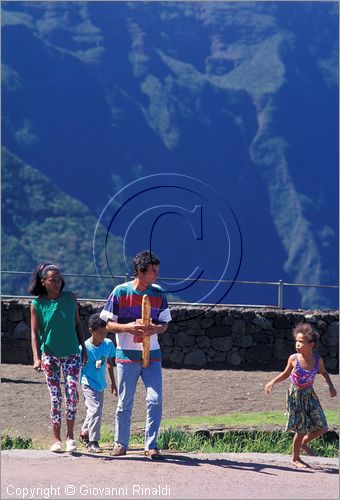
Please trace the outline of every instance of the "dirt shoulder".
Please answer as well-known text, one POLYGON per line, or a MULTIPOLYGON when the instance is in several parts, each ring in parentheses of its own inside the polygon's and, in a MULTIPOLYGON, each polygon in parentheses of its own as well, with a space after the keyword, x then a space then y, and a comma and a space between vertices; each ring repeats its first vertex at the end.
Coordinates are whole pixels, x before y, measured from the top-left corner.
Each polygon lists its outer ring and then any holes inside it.
MULTIPOLYGON (((251 371, 213 370, 163 369, 163 418, 192 415, 219 415, 229 413, 246 413, 278 410, 285 411, 285 395, 288 382, 284 382, 278 385, 269 397, 264 394, 264 384, 279 372, 251 371)), ((49 417, 49 397, 43 373, 36 373, 31 366, 14 364, 2 364, 1 369, 2 382, 1 387, 1 412, 2 432, 9 431, 24 437, 30 437, 44 441, 50 441, 51 431, 49 417)), ((137 390, 132 419, 134 428, 140 427, 145 420, 145 389, 140 380, 137 390)), ((330 399, 327 385, 319 375, 314 385, 324 409, 339 409, 339 396, 330 399)), ((113 427, 115 410, 117 401, 107 389, 105 396, 102 424, 113 427)), ((75 430, 77 437, 85 414, 85 407, 81 391, 75 430)), ((339 388, 339 375, 332 375, 333 384, 339 388)))

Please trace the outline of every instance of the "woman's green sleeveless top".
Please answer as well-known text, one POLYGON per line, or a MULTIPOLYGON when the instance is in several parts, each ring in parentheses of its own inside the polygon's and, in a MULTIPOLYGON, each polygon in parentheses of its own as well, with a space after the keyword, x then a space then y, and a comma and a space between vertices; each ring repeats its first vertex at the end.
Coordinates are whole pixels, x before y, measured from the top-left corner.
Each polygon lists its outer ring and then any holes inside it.
POLYGON ((79 342, 75 327, 75 314, 76 302, 72 292, 61 292, 59 299, 49 300, 43 296, 33 299, 33 303, 37 316, 39 324, 39 336, 41 352, 58 357, 63 357, 79 353, 79 342))

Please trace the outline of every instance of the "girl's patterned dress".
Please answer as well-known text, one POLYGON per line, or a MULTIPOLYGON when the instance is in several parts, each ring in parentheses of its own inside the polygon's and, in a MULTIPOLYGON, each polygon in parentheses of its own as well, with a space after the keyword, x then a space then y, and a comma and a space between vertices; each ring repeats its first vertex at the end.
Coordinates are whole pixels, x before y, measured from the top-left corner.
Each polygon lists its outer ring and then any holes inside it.
POLYGON ((318 398, 313 388, 313 383, 318 371, 319 356, 315 355, 315 364, 312 370, 305 370, 300 365, 297 354, 295 354, 296 365, 290 376, 291 385, 288 390, 287 397, 287 406, 288 420, 286 428, 287 431, 293 431, 300 434, 308 434, 310 432, 328 428, 326 418, 318 398))

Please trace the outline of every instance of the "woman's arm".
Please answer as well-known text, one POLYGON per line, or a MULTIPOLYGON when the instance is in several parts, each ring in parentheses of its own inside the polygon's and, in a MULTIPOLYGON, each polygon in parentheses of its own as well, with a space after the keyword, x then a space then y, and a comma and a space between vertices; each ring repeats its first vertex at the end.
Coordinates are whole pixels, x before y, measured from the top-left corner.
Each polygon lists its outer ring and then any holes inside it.
POLYGON ((40 372, 41 370, 41 362, 39 350, 39 342, 38 338, 39 330, 39 324, 36 312, 33 303, 31 305, 31 345, 33 356, 33 367, 36 371, 40 372))
POLYGON ((82 365, 86 365, 88 360, 88 356, 86 347, 82 328, 78 309, 77 300, 77 299, 74 293, 73 295, 75 303, 75 328, 79 343, 80 344, 82 348, 81 353, 82 365))

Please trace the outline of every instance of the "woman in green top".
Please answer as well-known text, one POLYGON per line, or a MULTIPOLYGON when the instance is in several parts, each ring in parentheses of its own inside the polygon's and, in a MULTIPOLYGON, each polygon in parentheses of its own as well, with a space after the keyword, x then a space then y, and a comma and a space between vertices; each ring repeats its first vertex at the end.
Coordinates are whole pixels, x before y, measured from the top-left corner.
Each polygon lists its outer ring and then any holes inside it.
POLYGON ((39 296, 31 301, 31 341, 34 363, 33 368, 37 371, 44 371, 51 399, 51 417, 54 440, 51 451, 57 452, 62 450, 61 437, 61 406, 62 402, 61 385, 61 370, 63 371, 65 386, 66 416, 67 426, 66 451, 75 451, 77 447, 73 434, 78 398, 77 385, 79 381, 82 355, 82 364, 87 364, 87 355, 75 295, 71 292, 63 291, 65 284, 57 266, 47 263, 38 265, 33 272, 28 291, 33 295, 39 296), (79 345, 83 346, 81 356, 79 345))

